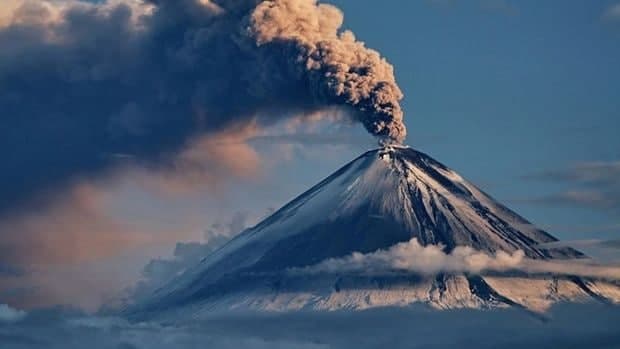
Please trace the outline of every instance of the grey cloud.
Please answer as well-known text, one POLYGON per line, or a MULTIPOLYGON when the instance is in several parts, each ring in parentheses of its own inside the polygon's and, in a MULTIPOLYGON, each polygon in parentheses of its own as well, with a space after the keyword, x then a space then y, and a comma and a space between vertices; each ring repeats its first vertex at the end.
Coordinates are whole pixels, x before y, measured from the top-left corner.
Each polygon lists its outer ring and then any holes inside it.
POLYGON ((234 236, 238 234, 248 227, 249 212, 239 211, 234 214, 228 222, 217 222, 213 224, 206 230, 203 242, 178 242, 175 247, 172 258, 168 259, 164 258, 153 259, 146 265, 142 271, 142 278, 129 291, 122 303, 126 304, 137 302, 151 295, 155 290, 190 268, 196 265, 205 257, 214 251, 234 236))
POLYGON ((43 193, 48 193, 77 178, 102 174, 116 165, 116 159, 105 154, 130 154, 149 166, 165 164, 195 138, 253 122, 264 126, 298 113, 315 112, 334 105, 343 106, 349 117, 362 123, 369 132, 385 140, 403 141, 406 133, 399 101, 403 96, 395 81, 392 67, 375 51, 367 48, 348 31, 341 31, 342 13, 334 7, 311 0, 236 0, 150 0, 143 3, 127 0, 110 0, 97 3, 25 1, 13 14, 11 23, 0 27, 0 154, 4 162, 0 182, 0 214, 43 193))
POLYGON ((574 246, 575 248, 593 246, 598 246, 606 248, 620 249, 620 240, 611 240, 591 239, 586 240, 576 240, 560 241, 548 243, 540 245, 542 247, 555 247, 574 246))
POLYGON ((611 161, 609 162, 589 162, 578 164, 569 168, 556 170, 550 170, 528 175, 524 178, 554 181, 576 182, 579 183, 604 185, 609 184, 618 185, 620 174, 620 161, 611 161))
POLYGON ((0 323, 5 322, 12 322, 21 320, 22 318, 26 316, 26 312, 21 310, 15 309, 5 304, 0 304, 0 323))
POLYGON ((616 3, 611 5, 603 12, 602 19, 608 21, 620 21, 620 3, 616 3))
POLYGON ((5 348, 13 349, 50 348, 150 348, 362 348, 447 348, 464 347, 513 349, 531 347, 548 349, 555 348, 615 348, 620 342, 620 313, 615 306, 596 304, 564 305, 551 309, 547 322, 542 322, 526 313, 512 309, 488 311, 460 310, 438 311, 420 307, 404 308, 390 308, 353 312, 349 311, 327 312, 301 312, 278 314, 260 313, 240 313, 214 314, 206 320, 181 322, 169 325, 153 323, 131 323, 121 318, 91 316, 60 309, 32 312, 18 321, 0 325, 0 340, 5 348))
POLYGON ((584 239, 586 240, 566 240, 543 244, 540 246, 544 248, 559 248, 570 247, 576 249, 597 260, 605 263, 609 263, 613 262, 616 263, 620 262, 620 240, 584 239))
POLYGON ((609 162, 594 162, 578 164, 572 167, 564 169, 546 171, 525 176, 525 179, 545 181, 568 185, 572 188, 564 191, 536 198, 526 200, 535 203, 553 205, 568 205, 602 210, 608 212, 615 214, 620 212, 620 161, 611 161, 609 162))

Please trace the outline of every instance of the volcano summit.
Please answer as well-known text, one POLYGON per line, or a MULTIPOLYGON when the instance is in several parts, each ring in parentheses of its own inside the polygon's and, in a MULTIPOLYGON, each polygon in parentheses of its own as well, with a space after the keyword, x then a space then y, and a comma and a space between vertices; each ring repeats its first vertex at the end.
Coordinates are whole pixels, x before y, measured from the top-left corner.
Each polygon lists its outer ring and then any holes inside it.
POLYGON ((160 289, 148 300, 135 306, 133 312, 140 314, 176 313, 187 310, 198 316, 204 312, 227 309, 289 310, 304 309, 362 309, 380 306, 397 306, 422 303, 438 308, 479 308, 517 306, 542 311, 556 301, 594 299, 607 302, 620 302, 620 289, 616 281, 564 273, 560 275, 545 271, 533 273, 507 268, 456 271, 448 268, 435 273, 399 268, 384 270, 328 268, 305 272, 313 267, 336 261, 359 262, 369 255, 383 261, 389 256, 388 252, 412 242, 421 249, 440 246, 447 256, 469 250, 463 260, 477 262, 481 256, 490 259, 518 255, 536 263, 587 260, 584 255, 572 248, 545 248, 546 244, 557 240, 496 201, 451 170, 427 155, 407 147, 389 146, 366 152, 255 226, 246 230, 204 259, 200 263, 160 289))

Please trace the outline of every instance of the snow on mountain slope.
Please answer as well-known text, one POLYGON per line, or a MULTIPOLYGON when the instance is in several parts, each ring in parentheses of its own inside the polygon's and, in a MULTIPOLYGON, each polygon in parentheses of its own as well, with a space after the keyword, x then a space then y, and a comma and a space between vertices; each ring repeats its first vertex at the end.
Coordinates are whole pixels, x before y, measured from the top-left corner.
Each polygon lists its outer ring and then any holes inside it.
POLYGON ((491 255, 501 251, 509 252, 522 251, 527 258, 538 260, 576 258, 585 257, 571 248, 540 248, 541 244, 557 240, 497 202, 453 171, 426 155, 407 147, 390 146, 365 153, 286 205, 256 226, 245 231, 160 290, 148 301, 135 307, 132 311, 151 313, 191 307, 195 311, 241 307, 275 310, 306 308, 318 309, 363 308, 372 306, 399 305, 424 302, 439 308, 501 306, 518 304, 538 309, 549 301, 593 296, 612 301, 619 299, 616 284, 597 286, 596 281, 586 282, 580 279, 548 276, 531 283, 521 283, 504 277, 486 278, 475 276, 441 274, 435 277, 408 275, 365 276, 361 275, 289 275, 288 270, 315 265, 328 259, 341 258, 356 252, 364 254, 386 249, 414 238, 422 245, 443 245, 447 253, 459 246, 466 246, 491 255), (541 293, 538 298, 527 294, 549 283, 556 286, 553 292, 541 293), (526 289, 520 295, 510 284, 526 289))

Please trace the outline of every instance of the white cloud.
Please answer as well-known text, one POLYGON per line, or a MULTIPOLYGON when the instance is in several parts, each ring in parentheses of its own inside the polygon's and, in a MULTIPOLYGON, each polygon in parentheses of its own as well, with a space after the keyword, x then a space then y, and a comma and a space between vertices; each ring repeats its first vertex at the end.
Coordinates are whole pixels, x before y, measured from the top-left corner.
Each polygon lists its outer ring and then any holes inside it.
POLYGON ((364 254, 357 252, 343 258, 329 259, 309 267, 290 269, 291 273, 318 273, 351 272, 380 273, 402 271, 433 275, 441 272, 456 273, 472 273, 477 274, 492 271, 497 272, 520 271, 532 274, 546 274, 571 275, 612 279, 620 279, 620 266, 597 264, 589 260, 537 260, 526 258, 523 251, 518 250, 511 254, 500 250, 494 256, 467 247, 459 246, 449 253, 444 252, 443 246, 437 245, 421 246, 415 238, 407 242, 400 243, 387 250, 379 250, 375 252, 364 254))

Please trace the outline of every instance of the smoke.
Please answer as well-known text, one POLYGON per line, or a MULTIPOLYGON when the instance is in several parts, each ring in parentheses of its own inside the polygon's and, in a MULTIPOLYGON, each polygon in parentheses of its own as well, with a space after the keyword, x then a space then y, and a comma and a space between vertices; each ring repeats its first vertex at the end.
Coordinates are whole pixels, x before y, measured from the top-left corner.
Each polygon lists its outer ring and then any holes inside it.
POLYGON ((415 238, 407 242, 400 243, 388 249, 365 254, 357 252, 343 258, 329 259, 309 267, 289 269, 290 273, 334 273, 361 272, 365 273, 410 272, 429 275, 434 275, 440 273, 465 273, 480 274, 486 272, 498 272, 519 271, 531 274, 546 274, 578 276, 620 280, 620 266, 597 264, 588 260, 537 260, 526 258, 523 251, 517 250, 511 254, 503 251, 490 255, 465 246, 457 247, 449 253, 444 252, 443 246, 437 245, 422 246, 415 238))
POLYGON ((290 66, 290 70, 299 74, 298 78, 310 85, 309 93, 320 103, 349 105, 354 108, 356 117, 371 134, 391 141, 402 142, 406 135, 406 129, 402 122, 403 113, 399 104, 402 94, 396 83, 392 66, 380 57, 379 53, 365 47, 363 43, 357 41, 353 33, 349 31, 338 32, 344 19, 342 13, 332 5, 317 4, 315 0, 286 0, 282 1, 265 1, 259 4, 250 16, 248 32, 255 39, 258 46, 279 50, 290 47, 294 51, 287 62, 290 66))
POLYGON ((264 127, 287 118, 312 115, 335 106, 344 110, 350 119, 358 121, 372 134, 387 142, 401 142, 406 134, 399 101, 403 96, 395 81, 392 67, 375 51, 367 48, 348 31, 341 31, 343 15, 337 8, 311 0, 228 1, 210 0, 110 0, 94 3, 68 0, 14 1, 3 11, 0 28, 0 107, 3 112, 0 130, 0 156, 4 161, 0 182, 0 215, 42 193, 57 192, 78 178, 104 174, 118 165, 118 159, 109 154, 127 154, 149 168, 174 166, 176 158, 186 148, 208 137, 249 125, 264 127))

